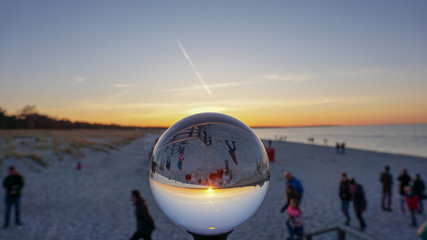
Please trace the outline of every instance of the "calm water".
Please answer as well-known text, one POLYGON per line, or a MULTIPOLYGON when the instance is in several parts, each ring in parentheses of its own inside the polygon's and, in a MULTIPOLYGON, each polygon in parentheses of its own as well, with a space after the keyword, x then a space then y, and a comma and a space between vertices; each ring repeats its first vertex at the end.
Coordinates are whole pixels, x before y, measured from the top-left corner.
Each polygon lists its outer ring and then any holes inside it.
POLYGON ((403 154, 418 156, 427 157, 427 124, 416 124, 412 125, 391 125, 369 126, 333 127, 318 127, 296 128, 254 128, 255 133, 262 139, 283 140, 293 142, 308 143, 308 138, 314 138, 314 144, 320 145, 335 146, 336 142, 345 142, 347 148, 351 148, 383 152, 403 154))

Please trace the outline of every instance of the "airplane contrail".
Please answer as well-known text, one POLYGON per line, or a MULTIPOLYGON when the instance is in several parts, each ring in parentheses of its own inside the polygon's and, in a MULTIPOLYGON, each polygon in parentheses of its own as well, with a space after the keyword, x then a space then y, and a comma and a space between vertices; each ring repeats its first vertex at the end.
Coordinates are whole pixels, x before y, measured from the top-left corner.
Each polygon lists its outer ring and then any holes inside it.
POLYGON ((200 81, 205 89, 209 95, 212 95, 212 92, 209 87, 206 83, 203 78, 199 72, 196 68, 190 57, 184 48, 179 39, 176 39, 176 41, 184 56, 193 70, 196 76, 200 81))

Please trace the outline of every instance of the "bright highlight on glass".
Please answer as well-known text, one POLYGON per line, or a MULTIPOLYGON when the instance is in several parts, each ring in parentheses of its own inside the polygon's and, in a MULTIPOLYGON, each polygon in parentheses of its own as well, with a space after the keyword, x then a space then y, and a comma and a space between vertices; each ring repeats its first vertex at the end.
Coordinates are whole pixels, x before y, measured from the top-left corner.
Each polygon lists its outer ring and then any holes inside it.
POLYGON ((151 190, 156 201, 167 216, 190 232, 201 235, 217 235, 229 232, 252 216, 259 208, 267 191, 269 180, 269 164, 263 144, 250 128, 240 121, 227 115, 215 113, 201 113, 182 119, 168 129, 159 140, 154 150, 150 165, 150 172, 149 177, 151 190))

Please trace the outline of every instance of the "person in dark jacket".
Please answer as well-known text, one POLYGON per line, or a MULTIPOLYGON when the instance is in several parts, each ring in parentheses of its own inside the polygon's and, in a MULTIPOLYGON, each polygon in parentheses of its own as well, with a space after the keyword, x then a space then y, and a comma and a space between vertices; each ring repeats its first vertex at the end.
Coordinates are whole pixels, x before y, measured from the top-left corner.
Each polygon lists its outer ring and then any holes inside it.
POLYGON ((155 229, 155 227, 153 219, 150 214, 147 206, 145 202, 145 199, 142 198, 139 191, 137 190, 133 190, 131 194, 131 199, 135 206, 135 212, 137 223, 137 229, 135 233, 133 235, 130 240, 137 240, 142 238, 145 240, 151 240, 151 235, 152 233, 155 229))
POLYGON ((349 225, 350 221, 349 209, 351 198, 350 185, 350 181, 347 177, 347 175, 346 173, 342 173, 341 175, 341 179, 339 187, 339 196, 341 200, 342 204, 341 211, 342 211, 346 218, 346 220, 345 225, 349 225))
POLYGON ((408 174, 406 169, 402 169, 401 172, 401 173, 398 178, 398 180, 400 183, 399 189, 400 199, 401 210, 404 214, 405 212, 405 198, 406 194, 405 187, 409 185, 411 181, 411 177, 408 174))
POLYGON ((363 218, 362 213, 366 210, 367 204, 367 203, 362 185, 358 184, 355 180, 356 179, 352 179, 350 182, 350 192, 351 190, 353 204, 356 215, 360 223, 360 227, 362 231, 366 228, 366 224, 363 218))
POLYGON ((6 190, 6 200, 5 198, 6 205, 5 218, 3 228, 7 228, 9 225, 10 212, 13 205, 15 209, 15 221, 16 225, 22 225, 20 218, 20 202, 21 190, 24 186, 24 182, 23 178, 19 173, 14 166, 9 166, 9 175, 5 178, 3 182, 3 186, 6 190))
POLYGON ((422 202, 425 197, 425 192, 424 194, 425 186, 424 181, 420 178, 420 174, 416 174, 415 177, 412 187, 413 194, 414 193, 418 198, 419 203, 418 204, 418 212, 419 214, 423 214, 423 202, 422 202))
POLYGON ((294 186, 290 185, 291 184, 287 185, 286 194, 286 202, 284 206, 282 207, 281 212, 283 213, 288 207, 291 201, 294 199, 298 200, 298 204, 299 203, 300 195, 293 187, 294 186))
POLYGON ((381 184, 382 182, 382 209, 387 211, 391 211, 391 192, 393 183, 392 176, 389 172, 390 168, 389 166, 385 166, 385 171, 381 174, 380 179, 381 184), (387 207, 385 204, 387 198, 387 207))

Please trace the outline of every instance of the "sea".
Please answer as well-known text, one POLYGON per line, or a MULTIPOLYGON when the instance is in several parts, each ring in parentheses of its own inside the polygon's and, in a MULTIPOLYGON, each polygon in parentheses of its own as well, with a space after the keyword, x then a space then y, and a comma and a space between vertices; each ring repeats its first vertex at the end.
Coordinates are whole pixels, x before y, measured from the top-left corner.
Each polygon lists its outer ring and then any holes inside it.
POLYGON ((336 143, 345 143, 346 148, 352 148, 356 149, 407 155, 423 157, 427 157, 427 124, 413 124, 409 125, 382 125, 360 126, 339 126, 317 127, 294 127, 272 128, 252 128, 260 139, 284 141, 313 144, 336 147, 336 143))

